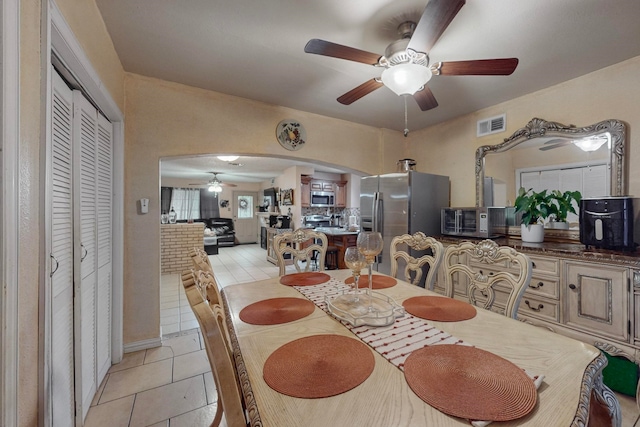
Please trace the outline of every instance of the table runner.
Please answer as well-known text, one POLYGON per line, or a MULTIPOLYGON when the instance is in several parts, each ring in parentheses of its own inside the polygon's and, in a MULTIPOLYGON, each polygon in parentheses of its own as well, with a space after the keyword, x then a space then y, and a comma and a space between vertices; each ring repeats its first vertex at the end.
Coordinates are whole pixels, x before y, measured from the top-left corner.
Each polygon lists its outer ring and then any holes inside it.
MULTIPOLYGON (((359 338, 370 346, 391 363, 403 371, 405 361, 412 351, 431 345, 449 344, 473 346, 431 325, 425 320, 406 313, 405 316, 396 319, 393 325, 383 327, 361 326, 355 327, 347 322, 336 319, 359 338)), ((292 286, 299 292, 328 314, 331 315, 325 302, 325 296, 333 297, 347 291, 351 288, 340 280, 332 278, 327 282, 311 286, 292 286)), ((529 378, 534 382, 536 389, 540 388, 545 375, 535 375, 523 369, 529 378)), ((474 427, 485 427, 493 421, 475 420, 469 420, 474 427)))

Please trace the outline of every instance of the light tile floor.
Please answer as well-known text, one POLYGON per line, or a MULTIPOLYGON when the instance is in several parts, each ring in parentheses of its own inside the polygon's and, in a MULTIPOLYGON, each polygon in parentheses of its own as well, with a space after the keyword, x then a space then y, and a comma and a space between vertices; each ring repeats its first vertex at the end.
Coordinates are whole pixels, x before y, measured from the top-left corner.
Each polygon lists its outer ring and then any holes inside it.
MULTIPOLYGON (((208 426, 211 422, 217 406, 217 396, 202 338, 181 286, 179 275, 165 275, 161 281, 161 311, 163 338, 161 347, 125 354, 121 363, 112 366, 95 396, 85 422, 85 427, 124 427, 147 426, 155 427, 208 426)), ((278 276, 278 268, 266 260, 266 252, 258 245, 241 245, 233 247, 220 248, 219 254, 209 256, 220 287, 278 276)), ((640 427, 639 411, 632 397, 617 394, 622 408, 623 427, 640 427)))

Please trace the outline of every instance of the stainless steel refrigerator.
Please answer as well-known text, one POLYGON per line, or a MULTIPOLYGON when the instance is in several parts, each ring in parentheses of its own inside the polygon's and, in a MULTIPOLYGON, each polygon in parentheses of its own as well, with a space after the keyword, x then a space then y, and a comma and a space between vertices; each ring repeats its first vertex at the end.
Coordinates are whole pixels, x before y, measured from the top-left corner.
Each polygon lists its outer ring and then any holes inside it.
POLYGON ((441 208, 450 206, 449 187, 449 177, 412 171, 370 176, 361 178, 361 194, 360 198, 361 230, 366 231, 378 231, 382 234, 384 243, 383 250, 378 257, 374 268, 381 273, 390 274, 390 260, 389 253, 390 243, 393 237, 407 233, 411 234, 421 231, 428 236, 436 236, 440 234, 440 228, 441 208))

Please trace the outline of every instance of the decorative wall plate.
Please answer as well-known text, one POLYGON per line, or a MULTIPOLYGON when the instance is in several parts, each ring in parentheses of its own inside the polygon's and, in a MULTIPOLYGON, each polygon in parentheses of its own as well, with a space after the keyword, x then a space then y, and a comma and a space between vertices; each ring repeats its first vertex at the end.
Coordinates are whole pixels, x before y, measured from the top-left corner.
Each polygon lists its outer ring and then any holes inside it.
POLYGON ((301 149, 306 142, 306 131, 300 122, 289 119, 285 119, 278 124, 276 130, 276 136, 280 144, 287 150, 294 151, 301 149))

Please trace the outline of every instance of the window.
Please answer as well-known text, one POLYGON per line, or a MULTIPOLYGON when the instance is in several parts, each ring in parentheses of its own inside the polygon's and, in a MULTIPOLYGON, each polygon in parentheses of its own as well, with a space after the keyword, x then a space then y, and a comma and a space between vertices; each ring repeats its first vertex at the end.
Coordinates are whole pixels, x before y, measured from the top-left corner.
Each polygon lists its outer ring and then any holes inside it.
POLYGON ((253 218, 254 201, 252 196, 243 195, 238 197, 238 218, 253 218))
POLYGON ((177 215, 177 220, 181 220, 200 219, 200 193, 199 189, 174 188, 172 192, 171 201, 171 206, 177 215))

